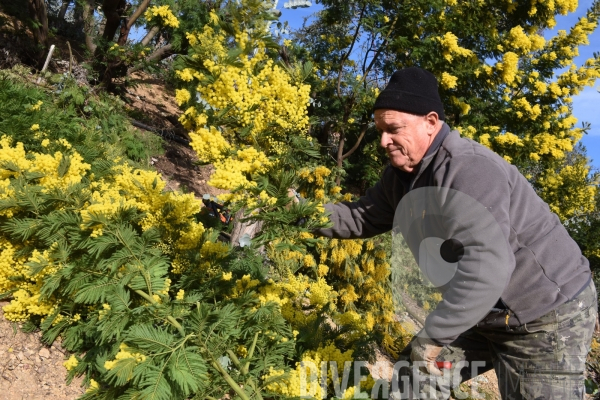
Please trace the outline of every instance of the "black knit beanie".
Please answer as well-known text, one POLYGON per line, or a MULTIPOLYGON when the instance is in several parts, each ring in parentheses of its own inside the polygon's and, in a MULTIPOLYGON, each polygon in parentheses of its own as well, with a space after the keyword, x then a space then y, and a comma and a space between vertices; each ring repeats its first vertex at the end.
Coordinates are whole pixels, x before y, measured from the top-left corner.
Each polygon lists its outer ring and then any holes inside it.
POLYGON ((386 88, 380 93, 375 102, 373 110, 380 109, 389 109, 406 112, 418 115, 426 115, 433 110, 437 113, 440 120, 444 120, 445 118, 443 107, 438 91, 438 87, 437 80, 433 74, 427 71, 417 67, 411 67, 396 71, 392 76, 386 88))

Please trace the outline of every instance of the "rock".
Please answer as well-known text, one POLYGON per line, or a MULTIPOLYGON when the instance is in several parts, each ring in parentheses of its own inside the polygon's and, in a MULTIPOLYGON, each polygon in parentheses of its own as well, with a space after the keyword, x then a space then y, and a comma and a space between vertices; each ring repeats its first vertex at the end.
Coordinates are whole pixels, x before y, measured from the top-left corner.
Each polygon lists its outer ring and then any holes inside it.
POLYGON ((42 348, 38 353, 38 355, 42 358, 49 358, 50 356, 50 351, 46 348, 42 348))

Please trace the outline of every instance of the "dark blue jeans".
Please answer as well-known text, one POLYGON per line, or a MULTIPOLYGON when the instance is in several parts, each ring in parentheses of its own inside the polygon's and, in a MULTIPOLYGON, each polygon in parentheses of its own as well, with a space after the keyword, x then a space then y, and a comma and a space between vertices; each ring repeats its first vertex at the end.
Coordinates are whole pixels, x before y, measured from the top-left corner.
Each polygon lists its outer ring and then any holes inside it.
MULTIPOLYGON (((459 384, 493 368, 497 374, 500 393, 503 400, 579 400, 584 398, 584 380, 586 355, 589 351, 598 311, 597 297, 595 285, 591 282, 578 296, 536 320, 509 330, 473 328, 463 334, 455 341, 444 348, 437 361, 450 361, 452 368, 443 370, 444 377, 435 377, 427 375, 412 366, 401 368, 397 377, 399 381, 399 392, 393 393, 393 399, 448 399, 452 389, 456 399, 466 399, 472 393, 462 393, 458 388, 459 384)), ((400 360, 410 362, 411 344, 400 355, 400 360)))

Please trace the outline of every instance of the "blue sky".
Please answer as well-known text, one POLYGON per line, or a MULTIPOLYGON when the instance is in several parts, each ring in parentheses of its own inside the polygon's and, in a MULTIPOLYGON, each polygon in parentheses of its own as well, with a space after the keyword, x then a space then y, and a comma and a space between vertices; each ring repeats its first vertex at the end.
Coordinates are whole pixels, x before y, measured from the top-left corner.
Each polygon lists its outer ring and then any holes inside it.
MULTIPOLYGON (((600 102, 600 96, 598 84, 600 81, 597 81, 593 88, 588 86, 577 96, 573 97, 573 106, 574 116, 578 118, 578 124, 584 121, 591 123, 591 128, 587 134, 581 139, 587 150, 588 157, 592 159, 592 165, 596 168, 600 169, 600 107, 598 106, 600 102)), ((558 29, 568 30, 577 22, 578 18, 585 16, 586 10, 590 8, 592 4, 592 0, 580 0, 578 8, 575 13, 564 16, 557 17, 557 25, 553 30, 546 33, 546 38, 555 35, 558 29)), ((597 29, 589 38, 590 45, 579 47, 579 56, 575 60, 577 65, 583 64, 587 59, 592 58, 594 52, 600 52, 600 29, 597 29)))
MULTIPOLYGON (((593 88, 588 86, 577 96, 573 98, 573 108, 574 114, 578 119, 578 125, 585 121, 591 123, 591 128, 586 135, 582 138, 582 142, 587 149, 588 158, 592 159, 592 165, 600 170, 600 94, 598 91, 598 81, 593 88)), ((545 37, 550 38, 556 35, 557 31, 561 29, 568 31, 577 21, 580 17, 585 16, 586 12, 592 5, 592 0, 580 0, 579 5, 576 11, 566 16, 557 16, 557 24, 555 28, 546 32, 545 37)), ((283 12, 280 21, 288 21, 292 29, 301 27, 304 18, 309 16, 321 8, 313 3, 313 6, 308 8, 286 9, 284 7, 286 0, 279 0, 277 7, 283 12)), ((577 65, 583 64, 587 59, 592 58, 594 52, 600 52, 600 29, 597 29, 589 38, 590 45, 580 47, 579 52, 580 55, 575 59, 577 65)))

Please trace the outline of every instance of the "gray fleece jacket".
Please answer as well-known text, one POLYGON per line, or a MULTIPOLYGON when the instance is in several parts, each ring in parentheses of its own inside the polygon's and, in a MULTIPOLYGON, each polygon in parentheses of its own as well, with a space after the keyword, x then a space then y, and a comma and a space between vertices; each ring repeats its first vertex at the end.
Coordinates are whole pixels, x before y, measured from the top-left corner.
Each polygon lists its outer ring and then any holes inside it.
MULTIPOLYGON (((589 282, 591 278, 589 263, 561 223, 559 219, 537 195, 529 183, 516 168, 492 151, 472 140, 460 137, 459 131, 451 131, 445 123, 415 173, 407 173, 391 166, 386 168, 379 182, 357 201, 326 205, 326 210, 331 213, 332 228, 318 231, 323 236, 339 238, 368 238, 391 230, 396 209, 403 196, 416 188, 433 186, 452 189, 464 193, 476 200, 490 211, 507 241, 510 255, 502 264, 489 267, 500 269, 508 279, 501 283, 504 287, 500 299, 493 299, 506 308, 505 315, 490 313, 476 325, 482 328, 504 328, 507 314, 509 327, 518 326, 536 319, 576 296, 589 282)), ((464 328, 464 322, 458 312, 455 318, 444 323, 464 328)), ((433 338, 446 345, 457 336, 433 338)), ((463 304, 459 307, 467 312, 473 304, 463 304)), ((480 296, 490 296, 483 291, 480 296)))

